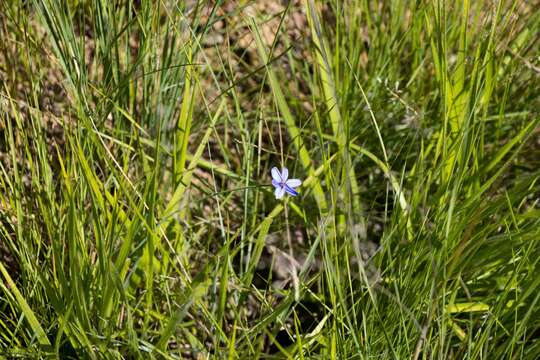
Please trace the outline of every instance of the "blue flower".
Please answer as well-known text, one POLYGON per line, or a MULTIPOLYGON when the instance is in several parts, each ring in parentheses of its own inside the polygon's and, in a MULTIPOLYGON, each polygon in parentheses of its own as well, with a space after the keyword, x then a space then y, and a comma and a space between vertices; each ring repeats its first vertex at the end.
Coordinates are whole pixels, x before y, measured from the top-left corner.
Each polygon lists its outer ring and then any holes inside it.
POLYGON ((297 196, 298 192, 294 189, 301 185, 302 181, 298 179, 288 179, 288 169, 283 167, 281 173, 277 167, 273 167, 271 170, 272 180, 272 184, 275 188, 275 192, 274 192, 276 199, 280 199, 287 193, 292 196, 297 196))

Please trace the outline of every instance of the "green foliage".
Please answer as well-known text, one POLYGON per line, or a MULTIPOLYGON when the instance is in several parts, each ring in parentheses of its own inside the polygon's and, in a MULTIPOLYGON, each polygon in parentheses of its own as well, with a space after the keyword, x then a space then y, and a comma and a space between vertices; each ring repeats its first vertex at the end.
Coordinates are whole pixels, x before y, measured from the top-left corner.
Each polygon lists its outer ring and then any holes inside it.
POLYGON ((0 223, 0 356, 39 358, 257 358, 536 359, 540 357, 540 147, 539 78, 540 6, 534 2, 506 1, 302 1, 262 8, 265 2, 143 1, 34 1, 0 2, 0 223), (299 197, 276 201, 270 185, 270 167, 283 166, 303 181, 299 197), (300 38, 289 29, 293 21, 300 21, 300 38))

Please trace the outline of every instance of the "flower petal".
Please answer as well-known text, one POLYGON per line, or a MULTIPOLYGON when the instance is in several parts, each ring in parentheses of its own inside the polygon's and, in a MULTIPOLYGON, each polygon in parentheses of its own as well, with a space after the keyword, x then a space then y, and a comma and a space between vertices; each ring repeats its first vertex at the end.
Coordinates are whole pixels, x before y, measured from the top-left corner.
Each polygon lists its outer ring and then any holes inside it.
POLYGON ((286 185, 287 185, 292 188, 295 188, 301 185, 302 183, 302 181, 298 179, 290 179, 286 181, 286 185))
POLYGON ((276 188, 282 187, 281 183, 279 182, 281 181, 276 181, 274 178, 272 181, 272 185, 276 188))
POLYGON ((281 178, 284 183, 288 178, 288 170, 285 166, 283 169, 282 167, 281 178))
POLYGON ((297 196, 299 194, 296 190, 292 188, 287 185, 286 184, 284 188, 287 193, 292 196, 297 196))
POLYGON ((274 194, 275 194, 276 199, 280 199, 284 196, 285 192, 285 187, 276 187, 274 194))
POLYGON ((281 174, 278 168, 277 167, 273 167, 271 170, 271 174, 272 178, 278 182, 280 182, 282 181, 281 174))

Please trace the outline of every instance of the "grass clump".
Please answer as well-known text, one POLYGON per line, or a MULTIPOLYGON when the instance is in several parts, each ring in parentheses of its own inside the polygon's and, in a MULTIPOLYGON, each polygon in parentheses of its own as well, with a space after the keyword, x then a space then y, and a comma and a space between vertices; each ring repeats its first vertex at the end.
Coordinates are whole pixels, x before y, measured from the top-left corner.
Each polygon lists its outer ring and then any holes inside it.
POLYGON ((181 2, 14 0, 0 3, 0 173, 0 357, 57 358, 288 358, 537 359, 540 355, 540 263, 540 217, 539 66, 540 5, 515 1, 439 2, 290 1, 282 4, 259 1, 181 2), (269 171, 273 166, 289 168, 290 176, 304 180, 298 197, 275 200, 269 171))

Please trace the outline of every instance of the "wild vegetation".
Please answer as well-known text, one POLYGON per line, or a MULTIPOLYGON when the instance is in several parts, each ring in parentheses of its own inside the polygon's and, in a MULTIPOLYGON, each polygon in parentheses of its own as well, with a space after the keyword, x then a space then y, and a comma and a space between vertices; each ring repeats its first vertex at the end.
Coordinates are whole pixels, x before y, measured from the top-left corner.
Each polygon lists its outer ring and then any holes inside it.
POLYGON ((320 0, 262 1, 5 0, 0 5, 0 357, 12 358, 317 359, 538 359, 540 355, 540 2, 515 0, 409 1, 320 0), (297 196, 276 197, 271 174, 272 167, 288 168, 288 177, 302 180, 297 196))

